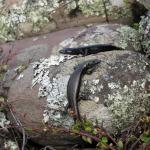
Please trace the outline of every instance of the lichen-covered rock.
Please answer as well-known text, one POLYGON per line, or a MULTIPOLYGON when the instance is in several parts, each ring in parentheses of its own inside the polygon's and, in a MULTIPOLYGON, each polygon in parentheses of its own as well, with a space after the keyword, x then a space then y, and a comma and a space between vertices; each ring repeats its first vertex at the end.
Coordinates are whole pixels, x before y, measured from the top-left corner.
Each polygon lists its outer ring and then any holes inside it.
POLYGON ((108 1, 109 0, 102 1, 104 0, 88 0, 90 1, 78 0, 80 1, 75 0, 71 1, 67 0, 39 0, 35 1, 23 0, 20 1, 16 0, 14 1, 8 0, 4 2, 0 0, 0 7, 2 11, 0 15, 1 22, 0 23, 0 27, 1 33, 0 38, 0 42, 11 41, 20 38, 32 35, 39 34, 44 32, 45 33, 53 31, 57 29, 63 29, 69 27, 84 25, 90 23, 112 21, 120 22, 128 24, 132 22, 131 17, 132 19, 132 14, 131 7, 132 3, 126 3, 122 0, 117 0, 119 1, 114 0, 108 1), (27 26, 28 30, 23 28, 27 26), (30 33, 29 35, 29 31, 33 31, 30 33), (32 26, 32 30, 30 29, 32 26), (19 26, 19 31, 18 29, 19 26))
MULTIPOLYGON (((29 65, 29 67, 21 72, 21 75, 13 79, 8 95, 8 100, 12 106, 16 116, 19 118, 26 130, 26 133, 35 137, 39 135, 35 140, 43 144, 49 144, 57 146, 67 146, 63 143, 70 145, 77 143, 76 138, 65 133, 61 133, 51 132, 44 132, 46 125, 51 125, 63 128, 68 128, 74 123, 72 118, 66 113, 65 108, 67 104, 66 90, 68 80, 76 65, 86 60, 96 59, 100 59, 101 63, 97 67, 91 75, 85 75, 82 80, 81 86, 80 97, 81 100, 79 104, 81 115, 85 115, 89 119, 94 121, 97 120, 100 126, 103 126, 108 132, 117 132, 126 127, 145 113, 150 111, 149 93, 150 87, 150 83, 149 60, 142 55, 138 53, 130 51, 117 51, 105 52, 84 57, 78 56, 70 56, 59 54, 59 50, 64 47, 77 47, 83 45, 88 45, 100 43, 103 44, 112 44, 120 47, 120 32, 117 30, 123 27, 123 26, 115 24, 111 24, 107 25, 94 25, 86 28, 74 36, 62 41, 59 45, 53 47, 49 57, 41 59, 29 65)), ((135 50, 132 46, 131 49, 135 50)))
POLYGON ((0 127, 3 128, 7 128, 7 127, 10 123, 11 122, 7 120, 5 115, 1 110, 0 112, 0 127))
POLYGON ((149 10, 150 10, 150 4, 149 0, 137 0, 138 2, 142 4, 149 10))
POLYGON ((30 36, 28 35, 32 35, 33 24, 31 23, 26 22, 24 23, 20 23, 18 26, 18 27, 20 31, 20 33, 21 33, 23 34, 18 36, 23 36, 24 34, 30 36))
POLYGON ((84 45, 85 46, 91 44, 107 44, 107 43, 115 45, 124 49, 128 49, 136 51, 141 51, 140 39, 138 31, 133 28, 126 25, 110 24, 102 24, 100 25, 92 25, 84 29, 74 38, 69 38, 63 41, 57 48, 61 49, 63 46, 68 45, 71 47, 75 47, 84 45))
POLYGON ((141 49, 145 54, 146 52, 147 57, 149 57, 150 55, 150 12, 146 15, 148 16, 142 17, 142 19, 139 24, 139 31, 140 37, 139 35, 141 44, 141 49))

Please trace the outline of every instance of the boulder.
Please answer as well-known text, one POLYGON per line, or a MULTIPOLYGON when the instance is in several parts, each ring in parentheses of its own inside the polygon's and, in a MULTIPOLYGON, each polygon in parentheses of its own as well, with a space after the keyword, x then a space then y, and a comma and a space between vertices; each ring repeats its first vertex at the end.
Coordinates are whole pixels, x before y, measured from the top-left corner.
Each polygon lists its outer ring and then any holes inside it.
POLYGON ((44 0, 29 1, 25 0, 7 0, 6 2, 0 1, 0 8, 2 9, 2 13, 0 15, 1 22, 0 23, 1 34, 0 38, 0 42, 10 41, 24 37, 27 37, 39 34, 55 31, 59 29, 63 29, 77 26, 86 25, 90 23, 115 22, 126 24, 131 24, 133 21, 133 17, 132 10, 133 0, 131 0, 128 2, 124 2, 124 0, 96 0, 90 1, 78 0, 78 2, 75 0, 70 1, 62 0, 50 0, 52 1, 44 0))
MULTIPOLYGON (((94 122, 98 120, 99 126, 103 126, 109 133, 116 133, 126 127, 145 113, 150 111, 149 93, 150 83, 149 60, 141 54, 134 51, 136 50, 132 44, 127 41, 126 45, 126 49, 130 49, 133 51, 122 50, 118 50, 107 52, 103 52, 96 54, 83 57, 79 56, 74 56, 59 54, 59 50, 65 47, 77 47, 81 46, 101 43, 102 44, 111 44, 122 47, 125 44, 121 44, 122 40, 120 32, 122 28, 129 27, 115 24, 111 24, 107 25, 93 25, 86 27, 82 30, 78 30, 79 32, 66 39, 62 39, 62 42, 52 47, 49 56, 41 59, 38 57, 30 64, 18 75, 12 80, 8 94, 8 103, 10 103, 14 114, 19 119, 26 130, 26 132, 31 138, 31 139, 44 145, 51 145, 58 149, 61 149, 73 146, 75 144, 81 144, 79 138, 70 134, 57 132, 53 130, 47 130, 47 126, 54 126, 58 128, 70 128, 74 123, 73 118, 66 113, 65 108, 68 102, 66 95, 67 84, 70 76, 72 73, 76 65, 82 62, 93 59, 98 59, 102 61, 95 69, 91 75, 84 74, 81 83, 79 108, 81 115, 94 122)), ((6 77, 6 82, 11 78, 14 71, 11 67, 6 77)), ((54 34, 48 41, 52 40, 55 36, 54 34)), ((22 55, 26 53, 27 50, 22 51, 22 55)), ((42 49, 36 52, 41 54, 42 49)), ((32 54, 33 50, 27 52, 32 54)), ((16 54, 16 57, 21 54, 16 54)))

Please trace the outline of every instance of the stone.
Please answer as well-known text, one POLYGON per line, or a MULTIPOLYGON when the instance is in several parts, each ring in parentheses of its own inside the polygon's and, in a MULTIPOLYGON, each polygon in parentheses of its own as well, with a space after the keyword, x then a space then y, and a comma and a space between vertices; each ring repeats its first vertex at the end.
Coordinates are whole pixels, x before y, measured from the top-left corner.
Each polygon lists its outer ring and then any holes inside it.
POLYGON ((42 34, 43 33, 46 33, 51 32, 56 30, 57 26, 55 22, 54 21, 50 21, 48 25, 47 22, 44 27, 43 25, 43 29, 41 29, 42 34))
POLYGON ((138 2, 142 4, 149 10, 150 10, 150 5, 149 0, 137 0, 138 2))
POLYGON ((30 22, 23 22, 25 23, 21 23, 18 25, 21 33, 25 36, 33 35, 32 34, 33 24, 30 22))
POLYGON ((2 32, 0 38, 0 42, 12 41, 16 39, 19 39, 23 37, 34 35, 51 32, 58 29, 65 29, 71 27, 79 26, 84 25, 92 23, 115 22, 117 23, 130 24, 133 22, 132 6, 133 2, 127 3, 122 0, 108 0, 102 1, 104 0, 97 0, 89 1, 79 0, 76 7, 76 0, 70 2, 66 1, 61 2, 60 0, 53 0, 49 1, 45 0, 30 1, 24 0, 7 0, 4 5, 0 0, 0 8, 3 7, 2 12, 4 12, 0 14, 0 28, 2 32), (18 25, 20 30, 18 34, 18 25))
MULTIPOLYGON (((121 39, 120 30, 123 26, 115 24, 103 25, 92 25, 81 30, 73 36, 67 38, 52 48, 48 58, 43 58, 29 64, 27 68, 21 72, 22 78, 14 78, 10 87, 8 94, 8 101, 11 105, 16 116, 21 122, 25 128, 28 135, 36 138, 30 138, 33 140, 42 144, 54 146, 54 147, 59 149, 79 143, 78 138, 66 133, 62 133, 49 131, 45 128, 52 125, 59 128, 68 128, 74 123, 72 118, 64 111, 67 104, 66 89, 68 80, 76 65, 84 61, 94 59, 100 59, 101 63, 97 67, 91 75, 84 75, 81 83, 79 108, 82 115, 93 121, 98 120, 99 125, 104 127, 109 133, 116 133, 126 127, 145 113, 150 111, 149 93, 150 83, 149 60, 141 54, 135 51, 134 47, 130 43, 124 48, 133 50, 131 51, 123 50, 106 52, 102 52, 97 54, 84 57, 78 56, 68 56, 59 54, 59 50, 65 47, 75 47, 100 43, 103 44, 112 44, 121 47, 120 41, 121 39)), ((26 50, 22 51, 25 55, 26 50)), ((51 38, 55 38, 54 34, 51 38)), ((65 35, 66 32, 62 33, 65 35)))
POLYGON ((148 58, 150 55, 150 48, 149 50, 150 44, 150 10, 147 15, 147 16, 144 17, 144 15, 139 23, 139 31, 140 39, 142 50, 146 55, 148 58))

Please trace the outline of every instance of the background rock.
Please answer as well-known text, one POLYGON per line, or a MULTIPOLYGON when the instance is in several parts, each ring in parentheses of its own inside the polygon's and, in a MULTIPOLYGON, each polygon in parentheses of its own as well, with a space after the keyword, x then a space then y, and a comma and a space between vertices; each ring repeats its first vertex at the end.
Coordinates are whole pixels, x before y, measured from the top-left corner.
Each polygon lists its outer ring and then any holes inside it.
MULTIPOLYGON (((26 22, 24 23, 20 23, 18 26, 20 30, 20 32, 22 33, 22 37, 24 34, 28 36, 32 35, 32 31, 33 25, 34 24, 26 22)), ((20 34, 19 36, 21 36, 20 34)))
POLYGON ((142 4, 149 10, 150 10, 150 5, 149 0, 137 0, 138 2, 142 4))
POLYGON ((133 1, 125 2, 122 0, 118 0, 116 3, 116 0, 104 0, 106 1, 100 0, 88 1, 80 0, 77 2, 76 0, 70 1, 62 0, 64 1, 54 0, 40 0, 34 1, 20 0, 22 1, 14 0, 8 0, 4 2, 1 0, 0 5, 1 10, 0 17, 1 20, 0 25, 1 34, 0 38, 0 42, 10 41, 24 37, 32 36, 29 33, 29 31, 32 31, 32 35, 36 35, 38 34, 50 32, 55 30, 78 26, 85 25, 91 23, 114 22, 126 24, 131 24, 133 20, 132 7, 133 1), (17 28, 20 27, 20 30, 17 28), (23 27, 27 27, 26 29, 23 27), (30 29, 32 26, 32 30, 30 29))
POLYGON ((139 33, 140 37, 141 49, 147 56, 148 58, 150 55, 150 48, 149 50, 150 44, 150 12, 148 12, 147 16, 143 17, 145 16, 143 16, 139 24, 139 33))
MULTIPOLYGON (((66 88, 68 79, 74 68, 77 64, 86 60, 97 58, 102 60, 102 62, 94 72, 92 75, 85 75, 82 81, 80 96, 82 100, 90 100, 88 101, 81 101, 80 106, 81 114, 86 115, 88 119, 92 119, 94 121, 98 119, 100 126, 103 121, 103 126, 110 132, 120 130, 127 126, 135 120, 142 114, 148 112, 150 107, 148 96, 150 87, 149 84, 150 80, 149 63, 145 57, 138 53, 127 51, 116 51, 98 54, 85 57, 70 57, 59 54, 59 50, 64 47, 75 47, 84 45, 100 43, 105 44, 112 44, 122 46, 119 39, 121 39, 120 29, 125 26, 111 24, 113 25, 95 25, 88 27, 81 31, 62 41, 59 45, 51 47, 50 56, 44 59, 38 61, 39 57, 35 56, 36 63, 30 64, 28 68, 21 72, 22 78, 18 78, 18 76, 13 80, 9 90, 8 99, 12 106, 15 114, 26 128, 27 129, 34 129, 26 132, 31 136, 35 136, 37 137, 32 139, 43 144, 49 144, 55 147, 63 146, 61 148, 67 145, 70 146, 78 143, 77 138, 68 134, 58 133, 48 132, 44 133, 43 130, 45 127, 45 123, 49 125, 54 125, 60 127, 67 127, 67 128, 73 124, 73 119, 66 114, 64 108, 67 104, 66 93, 66 88), (33 130, 38 129, 35 133, 33 130), (34 65, 34 70, 32 67, 34 65)), ((55 32, 53 36, 46 42, 50 42, 55 36, 55 32)), ((22 56, 26 54, 27 49, 22 51, 22 56)), ((62 32, 62 37, 64 37, 66 32, 62 32)), ((36 52, 41 53, 42 49, 36 52)), ((133 46, 130 48, 134 50, 133 46)), ((17 53, 15 57, 17 58, 17 53)), ((30 51, 28 51, 29 55, 30 51)))

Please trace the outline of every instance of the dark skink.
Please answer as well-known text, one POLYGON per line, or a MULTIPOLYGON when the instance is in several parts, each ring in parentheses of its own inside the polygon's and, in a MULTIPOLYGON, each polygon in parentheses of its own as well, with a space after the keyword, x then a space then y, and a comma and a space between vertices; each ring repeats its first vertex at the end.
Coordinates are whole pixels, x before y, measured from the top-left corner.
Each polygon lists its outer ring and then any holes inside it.
POLYGON ((93 60, 90 60, 82 63, 78 65, 75 69, 68 82, 67 89, 67 94, 68 104, 67 108, 69 108, 74 111, 73 112, 74 115, 73 115, 75 119, 81 120, 81 119, 78 107, 79 95, 81 80, 82 76, 90 69, 93 69, 94 66, 100 63, 100 60, 96 59, 93 60))
POLYGON ((97 45, 92 45, 80 47, 74 48, 65 48, 59 51, 60 53, 65 54, 74 55, 78 55, 82 54, 80 55, 86 56, 91 54, 95 54, 100 52, 104 52, 114 50, 121 50, 122 48, 107 44, 95 44, 97 45))

